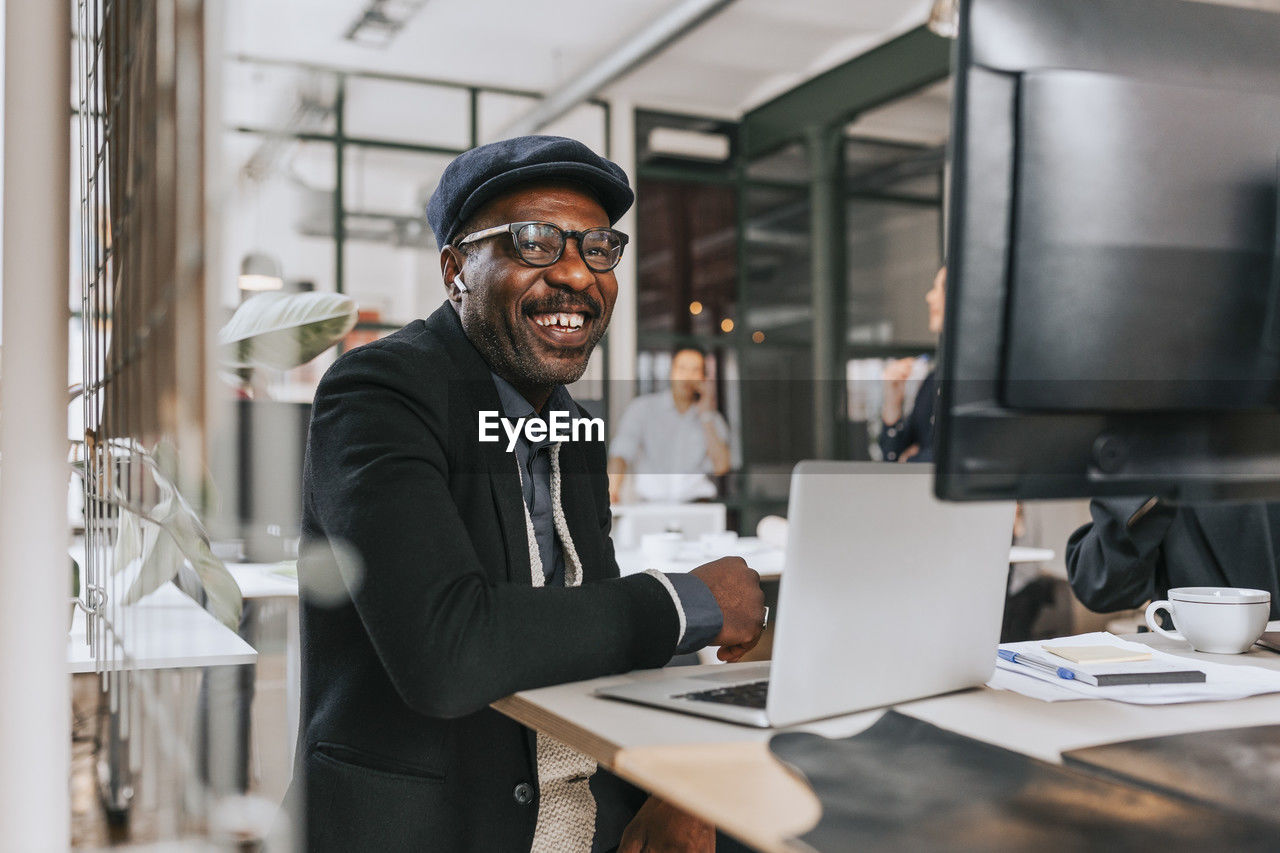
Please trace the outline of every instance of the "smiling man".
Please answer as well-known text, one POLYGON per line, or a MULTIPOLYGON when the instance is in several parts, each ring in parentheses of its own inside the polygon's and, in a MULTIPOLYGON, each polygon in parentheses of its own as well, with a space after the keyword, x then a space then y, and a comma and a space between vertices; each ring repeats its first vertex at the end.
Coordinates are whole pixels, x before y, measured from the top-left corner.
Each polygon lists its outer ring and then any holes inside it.
POLYGON ((524 429, 511 444, 481 440, 479 425, 486 413, 524 423, 586 417, 563 386, 579 379, 610 318, 619 288, 613 272, 628 239, 612 227, 634 199, 623 171, 574 140, 536 135, 475 148, 451 162, 428 206, 449 299, 427 319, 346 354, 329 370, 316 393, 304 480, 304 551, 300 560, 303 702, 296 782, 304 799, 307 850, 464 850, 507 851, 710 850, 713 829, 631 788, 562 744, 524 728, 487 707, 491 702, 519 690, 664 664, 672 655, 715 643, 724 659, 738 658, 758 640, 765 614, 757 575, 739 558, 722 558, 684 575, 643 574, 620 579, 612 549, 604 445, 589 429, 580 440, 551 441, 551 429, 524 429))

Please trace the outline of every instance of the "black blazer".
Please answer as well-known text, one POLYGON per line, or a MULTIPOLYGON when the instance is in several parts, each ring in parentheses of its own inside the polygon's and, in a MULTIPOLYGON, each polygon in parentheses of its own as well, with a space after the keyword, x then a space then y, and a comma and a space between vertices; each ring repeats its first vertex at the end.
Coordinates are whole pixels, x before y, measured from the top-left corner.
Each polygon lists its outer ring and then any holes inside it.
POLYGON ((932 462, 934 458, 934 426, 935 406, 938 393, 936 371, 930 371, 922 381, 917 391, 910 413, 894 425, 882 425, 878 441, 884 460, 896 462, 910 446, 917 445, 920 450, 907 461, 912 462, 932 462))
POLYGON ((1184 586, 1225 586, 1263 589, 1271 592, 1271 619, 1280 618, 1280 581, 1277 576, 1276 550, 1280 531, 1273 529, 1266 503, 1175 505, 1159 502, 1130 526, 1129 522, 1146 502, 1142 499, 1092 500, 1089 505, 1093 521, 1076 530, 1067 541, 1066 558, 1069 582, 1080 601, 1091 610, 1105 612, 1139 607, 1149 600, 1165 597, 1169 589, 1184 586))
POLYGON ((478 442, 478 411, 502 409, 487 365, 468 340, 453 309, 447 302, 429 318, 341 356, 322 379, 315 397, 304 474, 303 555, 299 561, 302 675, 301 722, 292 801, 304 794, 307 850, 445 851, 528 851, 538 807, 533 733, 486 706, 515 691, 665 664, 675 650, 678 628, 677 613, 666 588, 649 576, 619 577, 611 543, 604 443, 565 443, 561 451, 563 510, 584 570, 579 588, 532 588, 524 508, 515 462, 502 443, 478 442))

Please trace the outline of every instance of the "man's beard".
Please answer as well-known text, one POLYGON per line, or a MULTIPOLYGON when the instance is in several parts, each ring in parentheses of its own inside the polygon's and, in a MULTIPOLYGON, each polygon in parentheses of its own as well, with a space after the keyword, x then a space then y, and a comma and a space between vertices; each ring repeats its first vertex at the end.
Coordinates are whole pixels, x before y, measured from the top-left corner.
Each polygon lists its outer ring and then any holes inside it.
MULTIPOLYGON (((486 305, 473 296, 463 301, 460 317, 466 334, 493 371, 518 387, 549 387, 571 384, 581 378, 589 362, 589 358, 608 325, 599 322, 600 308, 596 300, 577 300, 576 307, 586 307, 597 320, 593 324, 591 336, 585 345, 571 349, 575 356, 581 354, 580 359, 539 358, 539 350, 548 349, 548 345, 536 337, 532 330, 517 319, 515 328, 509 328, 507 314, 502 312, 496 320, 486 313, 486 305)), ((568 299, 539 300, 530 310, 551 312, 568 309, 568 299)))

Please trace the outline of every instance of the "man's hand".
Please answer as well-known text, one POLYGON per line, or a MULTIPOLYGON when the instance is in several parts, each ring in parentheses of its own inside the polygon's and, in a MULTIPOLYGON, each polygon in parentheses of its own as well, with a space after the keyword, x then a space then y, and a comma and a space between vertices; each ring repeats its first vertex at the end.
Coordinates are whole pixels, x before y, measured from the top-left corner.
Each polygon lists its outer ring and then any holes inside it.
POLYGON ((763 632, 764 614, 764 594, 759 582, 759 574, 750 568, 741 557, 724 557, 693 569, 692 573, 705 583, 721 609, 723 619, 722 632, 710 643, 721 647, 716 655, 722 660, 731 662, 739 659, 757 644, 763 632))
POLYGON ((704 379, 698 387, 697 407, 701 413, 714 414, 717 412, 717 408, 715 392, 715 383, 709 379, 704 379))
POLYGON ((608 488, 609 500, 611 504, 618 504, 621 500, 622 488, 627 472, 626 460, 619 457, 610 457, 607 464, 608 488))
POLYGON ((902 418, 905 394, 905 382, 909 379, 914 368, 916 358, 904 358, 891 361, 886 365, 883 375, 883 379, 885 383, 882 417, 885 424, 893 424, 902 418))
POLYGON ((714 383, 709 379, 703 381, 697 406, 704 433, 708 457, 712 464, 712 473, 716 476, 727 474, 731 467, 731 453, 728 443, 722 438, 717 430, 717 412, 714 383))
POLYGON ((624 831, 617 853, 715 853, 715 831, 712 825, 698 819, 651 795, 624 831))

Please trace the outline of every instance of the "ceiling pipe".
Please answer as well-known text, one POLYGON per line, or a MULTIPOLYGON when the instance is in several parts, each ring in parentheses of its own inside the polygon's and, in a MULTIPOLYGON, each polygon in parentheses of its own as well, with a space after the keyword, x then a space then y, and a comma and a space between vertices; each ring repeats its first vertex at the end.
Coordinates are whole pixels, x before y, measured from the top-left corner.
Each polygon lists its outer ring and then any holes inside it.
POLYGON ((639 31, 608 50, 601 60, 580 70, 571 76, 551 94, 525 113, 504 126, 496 138, 505 138, 535 133, 595 94, 608 85, 633 70, 730 4, 734 0, 680 0, 639 31))

